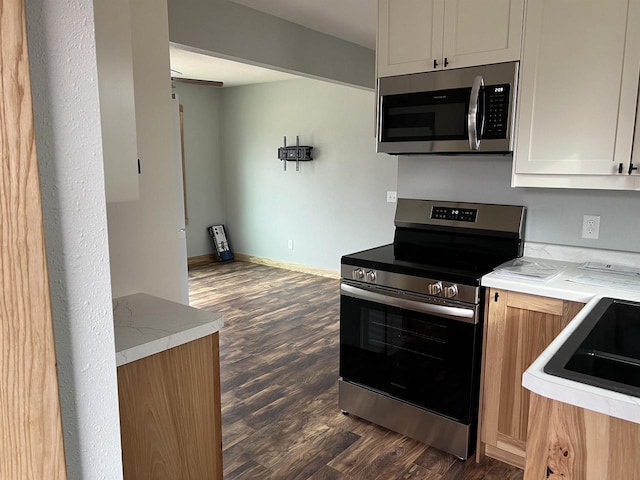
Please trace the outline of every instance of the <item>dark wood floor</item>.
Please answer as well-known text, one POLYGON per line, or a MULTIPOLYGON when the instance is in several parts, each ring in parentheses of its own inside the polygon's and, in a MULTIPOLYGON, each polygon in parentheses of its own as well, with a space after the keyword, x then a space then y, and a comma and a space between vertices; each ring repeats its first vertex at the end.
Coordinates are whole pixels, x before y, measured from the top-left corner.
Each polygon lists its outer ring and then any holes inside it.
POLYGON ((479 465, 470 460, 463 462, 450 455, 355 417, 342 415, 337 405, 338 358, 339 350, 339 280, 243 262, 235 261, 190 269, 190 305, 224 314, 225 325, 220 334, 224 476, 225 480, 242 479, 356 480, 499 480, 521 480, 523 474, 520 470, 489 459, 479 465))

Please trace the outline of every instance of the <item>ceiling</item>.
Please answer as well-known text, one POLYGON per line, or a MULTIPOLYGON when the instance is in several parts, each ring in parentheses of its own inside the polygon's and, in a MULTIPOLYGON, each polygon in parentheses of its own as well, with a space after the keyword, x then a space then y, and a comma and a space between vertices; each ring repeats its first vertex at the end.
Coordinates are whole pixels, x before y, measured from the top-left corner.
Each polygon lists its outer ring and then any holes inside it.
POLYGON ((171 77, 224 82, 224 87, 229 87, 294 79, 300 77, 282 72, 216 57, 203 53, 197 52, 175 44, 170 44, 170 51, 171 77))
MULTIPOLYGON (((374 50, 377 21, 377 0, 229 0, 235 3, 302 25, 306 27, 374 50)), ((205 52, 171 43, 170 48, 171 76, 191 79, 221 81, 227 87, 300 78, 293 75, 269 69, 219 58, 205 52)))
POLYGON ((375 49, 375 44, 377 20, 377 0, 246 0, 231 0, 231 1, 304 26, 311 29, 349 41, 371 49, 375 49))

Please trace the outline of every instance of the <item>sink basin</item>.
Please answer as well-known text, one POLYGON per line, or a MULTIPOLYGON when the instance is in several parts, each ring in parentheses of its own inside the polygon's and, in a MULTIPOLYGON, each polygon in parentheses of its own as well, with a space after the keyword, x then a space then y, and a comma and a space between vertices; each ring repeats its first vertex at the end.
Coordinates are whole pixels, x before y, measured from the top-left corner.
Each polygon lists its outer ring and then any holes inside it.
POLYGON ((544 368, 545 373, 606 389, 634 396, 640 397, 640 303, 608 298, 602 298, 592 309, 547 364, 544 368))

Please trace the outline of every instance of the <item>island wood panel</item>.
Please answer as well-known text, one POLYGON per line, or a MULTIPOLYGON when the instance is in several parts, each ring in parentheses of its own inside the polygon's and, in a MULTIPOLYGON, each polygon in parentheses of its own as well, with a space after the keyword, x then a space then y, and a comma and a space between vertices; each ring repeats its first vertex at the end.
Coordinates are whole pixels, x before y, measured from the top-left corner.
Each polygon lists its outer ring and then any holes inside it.
POLYGON ((0 478, 15 480, 47 479, 64 480, 66 476, 51 308, 45 253, 42 210, 34 132, 24 7, 23 0, 0 0, 0 276, 2 284, 0 298, 0 478))
POLYGON ((483 365, 483 391, 481 421, 481 443, 479 452, 521 468, 525 465, 529 404, 529 392, 521 386, 523 373, 578 312, 584 304, 496 289, 491 289, 488 296, 485 338, 485 353, 483 365))
POLYGON ((531 395, 525 480, 636 480, 640 479, 640 425, 543 397, 532 393, 531 395))
POLYGON ((173 480, 222 479, 222 462, 219 371, 219 337, 217 333, 118 367, 118 375, 124 478, 136 480, 173 480))

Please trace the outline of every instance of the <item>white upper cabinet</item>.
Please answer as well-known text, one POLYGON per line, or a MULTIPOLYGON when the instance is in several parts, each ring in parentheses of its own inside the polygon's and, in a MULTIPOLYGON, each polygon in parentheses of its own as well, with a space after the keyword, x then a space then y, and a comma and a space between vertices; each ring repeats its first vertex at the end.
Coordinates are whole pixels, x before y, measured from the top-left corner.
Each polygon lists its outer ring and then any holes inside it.
POLYGON ((524 0, 379 0, 379 17, 377 47, 377 72, 379 77, 398 75, 519 60, 521 46, 524 0))
POLYGON ((625 189, 637 188, 637 171, 628 174, 632 151, 640 71, 640 0, 536 0, 527 2, 520 76, 513 186, 625 189))
POLYGON ((101 121, 106 198, 107 202, 135 201, 139 199, 139 190, 136 123, 134 92, 131 33, 131 14, 128 0, 94 0, 94 8, 98 81, 101 121))

